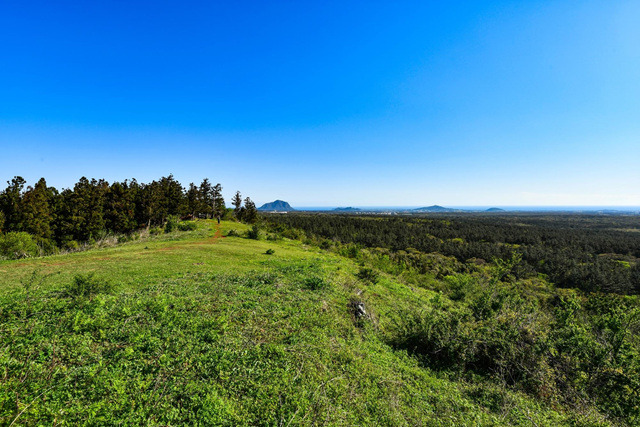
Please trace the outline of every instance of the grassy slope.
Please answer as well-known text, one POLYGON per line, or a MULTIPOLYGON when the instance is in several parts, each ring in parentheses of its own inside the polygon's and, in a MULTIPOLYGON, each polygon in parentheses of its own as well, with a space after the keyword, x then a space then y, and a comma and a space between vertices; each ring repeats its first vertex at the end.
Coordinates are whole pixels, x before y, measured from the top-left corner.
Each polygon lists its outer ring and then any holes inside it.
MULTIPOLYGON (((567 422, 564 416, 522 395, 493 389, 489 384, 470 384, 450 380, 419 365, 411 357, 386 345, 382 338, 393 322, 396 308, 426 305, 431 294, 426 290, 404 286, 387 277, 375 285, 364 285, 353 277, 358 268, 350 260, 291 241, 255 241, 237 237, 215 238, 215 224, 202 222, 197 231, 164 236, 86 252, 19 261, 0 261, 0 424, 18 423, 162 424, 292 425, 321 423, 344 425, 478 425, 522 424, 555 425, 567 422), (89 298, 71 298, 60 293, 76 274, 93 272, 113 284, 115 289, 89 298), (374 319, 357 326, 348 305, 355 297, 364 300, 374 319), (35 271, 48 277, 42 282, 30 279, 35 271), (275 255, 263 254, 269 248, 275 249, 275 255)), ((223 222, 223 230, 244 229, 243 225, 223 222)))

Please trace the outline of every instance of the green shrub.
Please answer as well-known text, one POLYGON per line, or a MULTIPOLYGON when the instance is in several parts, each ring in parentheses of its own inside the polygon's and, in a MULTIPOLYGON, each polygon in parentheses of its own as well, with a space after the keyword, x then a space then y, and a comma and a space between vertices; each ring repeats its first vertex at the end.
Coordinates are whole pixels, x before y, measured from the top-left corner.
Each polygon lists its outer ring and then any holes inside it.
POLYGON ((70 240, 66 242, 63 244, 64 249, 71 251, 77 250, 79 247, 79 243, 75 240, 70 240))
POLYGON ((379 277, 379 273, 376 271, 370 268, 362 267, 356 275, 359 279, 368 284, 374 284, 378 281, 379 277))
POLYGON ((62 294, 64 297, 77 298, 83 297, 88 298, 100 293, 108 293, 113 288, 107 281, 95 277, 93 273, 85 275, 79 274, 74 277, 72 282, 64 287, 62 294))
POLYGON ((37 238, 34 238, 37 243, 37 245, 41 250, 41 254, 44 255, 49 255, 54 254, 58 252, 58 249, 54 242, 50 239, 42 238, 35 237, 37 238))
POLYGON ((179 228, 178 227, 177 217, 173 216, 170 216, 167 220, 167 221, 164 228, 164 232, 166 233, 170 233, 175 231, 179 228))
POLYGON ((251 229, 247 231, 247 237, 250 239, 258 240, 259 238, 259 226, 256 224, 254 224, 251 228, 251 229))
POLYGON ((193 231, 197 229, 197 224, 194 222, 182 222, 178 224, 178 230, 183 231, 193 231))
POLYGON ((158 227, 152 227, 149 229, 149 233, 152 235, 157 235, 163 233, 164 230, 162 228, 158 227))
POLYGON ((125 234, 117 237, 117 243, 120 244, 132 241, 135 239, 135 235, 133 234, 125 234))
POLYGON ((293 240, 297 240, 303 237, 304 233, 301 231, 297 229, 291 228, 287 228, 281 232, 281 235, 286 238, 292 239, 293 240))
POLYGON ((473 345, 473 330, 468 322, 472 319, 470 311, 454 306, 449 306, 444 304, 441 296, 437 295, 431 301, 431 306, 421 312, 403 312, 400 317, 401 319, 391 339, 391 343, 396 347, 407 350, 411 353, 419 356, 426 363, 433 367, 463 369, 469 361, 473 359, 474 350, 473 345))
POLYGON ((333 243, 329 240, 325 239, 321 241, 320 247, 321 249, 326 250, 330 248, 331 248, 332 244, 333 243))
POLYGON ((265 254, 270 255, 271 255, 275 253, 275 250, 274 250, 270 248, 265 252, 265 254))
POLYGON ((239 234, 236 229, 232 229, 228 231, 226 235, 228 237, 238 237, 239 235, 239 234))
POLYGON ((469 370, 497 378, 505 383, 516 384, 527 391, 538 392, 544 385, 549 383, 549 367, 544 357, 547 352, 545 325, 538 312, 516 296, 506 298, 507 292, 492 290, 473 296, 470 307, 460 304, 444 303, 448 301, 439 296, 433 298, 429 307, 420 313, 405 313, 401 316, 402 320, 392 341, 396 346, 407 349, 423 358, 425 362, 435 367, 469 370))
POLYGON ((448 275, 444 277, 444 281, 447 285, 449 296, 453 301, 463 300, 467 294, 475 288, 475 284, 476 280, 468 274, 455 274, 453 275, 448 275))
POLYGON ((40 254, 40 250, 32 235, 25 232, 10 232, 0 235, 0 257, 8 259, 18 259, 39 256, 40 254))
POLYGON ((339 254, 346 257, 351 258, 358 258, 360 254, 360 249, 357 245, 353 244, 349 244, 341 247, 339 251, 339 254))

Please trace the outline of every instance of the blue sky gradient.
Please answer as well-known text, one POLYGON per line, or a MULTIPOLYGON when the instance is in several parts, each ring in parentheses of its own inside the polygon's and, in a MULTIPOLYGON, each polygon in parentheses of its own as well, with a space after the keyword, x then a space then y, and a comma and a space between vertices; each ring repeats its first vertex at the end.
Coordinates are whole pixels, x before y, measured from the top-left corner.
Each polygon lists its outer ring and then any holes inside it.
POLYGON ((227 198, 237 189, 260 203, 282 198, 297 206, 382 205, 591 205, 640 206, 640 3, 636 1, 390 2, 366 1, 337 2, 54 2, 6 1, 0 10, 0 181, 20 175, 32 183, 42 176, 58 188, 71 186, 82 176, 121 180, 132 177, 146 182, 171 173, 185 185, 206 177, 223 184, 227 198))

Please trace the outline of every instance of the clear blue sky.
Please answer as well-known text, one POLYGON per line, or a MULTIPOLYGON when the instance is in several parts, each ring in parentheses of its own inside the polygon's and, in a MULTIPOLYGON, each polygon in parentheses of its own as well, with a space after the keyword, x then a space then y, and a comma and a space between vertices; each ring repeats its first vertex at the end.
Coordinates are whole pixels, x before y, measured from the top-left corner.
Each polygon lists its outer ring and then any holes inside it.
POLYGON ((82 176, 121 180, 132 177, 145 182, 171 173, 184 184, 207 177, 222 183, 228 198, 237 188, 260 204, 277 198, 289 201, 294 206, 361 205, 640 205, 640 1, 502 1, 472 2, 344 1, 94 2, 6 1, 0 7, 0 181, 22 174, 31 184, 42 176, 58 188, 71 186, 82 176))

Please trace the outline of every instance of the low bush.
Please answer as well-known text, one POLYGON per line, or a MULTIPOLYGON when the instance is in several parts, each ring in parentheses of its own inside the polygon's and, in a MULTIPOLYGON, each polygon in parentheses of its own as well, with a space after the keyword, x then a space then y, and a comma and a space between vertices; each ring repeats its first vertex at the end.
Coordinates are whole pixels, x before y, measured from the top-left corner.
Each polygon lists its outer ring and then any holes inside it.
POLYGON ((320 248, 324 250, 327 250, 331 248, 332 247, 332 243, 330 240, 324 239, 320 244, 320 248))
POLYGON ((50 255, 54 254, 58 252, 58 248, 55 244, 51 239, 32 237, 36 242, 37 246, 41 249, 41 255, 50 255))
POLYGON ((78 249, 79 247, 79 243, 75 240, 71 240, 64 243, 63 248, 69 251, 74 251, 78 249))
POLYGON ((444 282, 447 286, 447 290, 450 298, 455 301, 464 300, 465 296, 476 288, 477 279, 468 274, 461 273, 457 274, 444 276, 444 282))
POLYGON ((63 288, 62 293, 63 297, 78 298, 82 297, 89 298, 97 294, 111 292, 112 286, 107 281, 95 277, 93 273, 85 275, 80 274, 73 277, 72 282, 63 288))
POLYGON ((258 240, 260 231, 259 226, 256 224, 254 224, 251 228, 251 229, 247 231, 247 237, 250 239, 258 240))
POLYGON ((338 253, 343 256, 350 258, 354 258, 354 259, 359 257, 361 253, 361 250, 359 246, 354 244, 346 244, 348 245, 344 245, 339 249, 338 253))
POLYGON ((193 231, 197 229, 197 224, 194 222, 180 222, 182 223, 178 223, 178 230, 183 231, 193 231))
POLYGON ((0 257, 7 259, 18 259, 39 256, 41 251, 36 242, 30 234, 25 232, 9 232, 4 234, 0 234, 0 257))
MULTIPOLYGON (((519 295, 515 289, 501 285, 464 296, 464 303, 454 303, 439 295, 432 299, 430 305, 420 312, 403 312, 390 341, 395 347, 405 349, 433 368, 483 375, 549 401, 560 399, 569 405, 578 407, 586 401, 592 401, 604 412, 618 419, 637 420, 640 414, 640 361, 638 332, 640 328, 640 308, 622 297, 609 295, 591 295, 587 302, 575 296, 557 297, 553 302, 553 313, 545 312, 534 302, 519 295)), ((454 290, 458 290, 463 281, 455 283, 454 290)))
POLYGON ((117 243, 120 244, 132 241, 134 241, 138 235, 134 233, 130 234, 126 234, 120 235, 117 237, 117 243))
POLYGON ((374 284, 378 281, 379 277, 379 273, 376 271, 370 268, 362 267, 356 275, 359 279, 368 284, 374 284))
POLYGON ((177 217, 171 216, 167 219, 166 225, 165 223, 164 231, 165 233, 169 233, 173 232, 177 230, 179 226, 178 227, 177 217))

